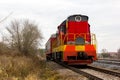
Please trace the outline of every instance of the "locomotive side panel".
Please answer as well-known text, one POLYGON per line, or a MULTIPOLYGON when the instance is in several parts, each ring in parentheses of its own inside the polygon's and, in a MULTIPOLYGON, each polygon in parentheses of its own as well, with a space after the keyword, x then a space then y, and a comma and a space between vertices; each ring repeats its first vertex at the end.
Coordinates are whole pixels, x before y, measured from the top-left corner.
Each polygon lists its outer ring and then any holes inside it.
POLYGON ((53 49, 57 47, 57 41, 58 43, 56 34, 52 34, 48 41, 47 40, 46 47, 46 59, 48 60, 52 60, 53 56, 52 58, 53 54, 53 49))
POLYGON ((51 38, 47 41, 46 46, 46 54, 50 54, 52 52, 51 43, 51 38))

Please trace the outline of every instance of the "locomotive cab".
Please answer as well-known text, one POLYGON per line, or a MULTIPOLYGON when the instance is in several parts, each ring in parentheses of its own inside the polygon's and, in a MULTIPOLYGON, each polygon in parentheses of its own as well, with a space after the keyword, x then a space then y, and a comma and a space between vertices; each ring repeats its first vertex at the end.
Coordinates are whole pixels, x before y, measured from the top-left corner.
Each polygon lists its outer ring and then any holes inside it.
POLYGON ((65 21, 59 26, 58 27, 59 33, 62 33, 66 34, 66 21, 65 21))
POLYGON ((61 45, 62 43, 64 44, 68 43, 66 44, 71 44, 75 45, 82 44, 84 45, 86 43, 87 44, 91 43, 90 27, 90 25, 88 23, 88 17, 87 16, 79 15, 74 15, 69 17, 64 21, 63 21, 61 25, 57 27, 59 28, 58 29, 60 37, 62 40, 61 45))

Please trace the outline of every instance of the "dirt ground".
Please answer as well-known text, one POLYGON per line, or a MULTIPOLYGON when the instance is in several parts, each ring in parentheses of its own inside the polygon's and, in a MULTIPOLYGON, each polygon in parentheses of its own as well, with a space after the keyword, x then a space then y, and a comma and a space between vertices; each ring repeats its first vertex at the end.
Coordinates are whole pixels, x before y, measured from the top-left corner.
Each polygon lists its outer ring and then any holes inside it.
POLYGON ((79 74, 74 72, 71 70, 65 68, 51 61, 47 62, 46 61, 47 66, 48 66, 52 67, 50 69, 54 71, 57 71, 58 75, 61 76, 58 80, 89 80, 87 78, 79 74))

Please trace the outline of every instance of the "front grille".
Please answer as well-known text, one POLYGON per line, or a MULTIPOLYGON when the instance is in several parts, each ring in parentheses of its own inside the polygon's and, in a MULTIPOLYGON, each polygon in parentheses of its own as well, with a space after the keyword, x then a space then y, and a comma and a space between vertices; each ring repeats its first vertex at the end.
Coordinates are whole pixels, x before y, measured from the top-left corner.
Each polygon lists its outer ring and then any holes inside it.
POLYGON ((76 56, 67 56, 67 59, 70 60, 86 60, 91 58, 84 52, 78 52, 76 56))
POLYGON ((67 56, 68 60, 76 60, 76 56, 67 56))
POLYGON ((77 55, 77 59, 79 60, 83 60, 88 59, 88 57, 86 53, 84 52, 78 52, 77 55))

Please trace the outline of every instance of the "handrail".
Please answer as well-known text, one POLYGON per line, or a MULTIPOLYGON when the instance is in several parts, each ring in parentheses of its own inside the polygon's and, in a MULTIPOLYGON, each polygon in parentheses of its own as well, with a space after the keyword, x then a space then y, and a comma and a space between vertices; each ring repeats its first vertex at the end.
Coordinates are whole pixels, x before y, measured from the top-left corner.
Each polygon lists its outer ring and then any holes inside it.
POLYGON ((95 47, 97 43, 95 34, 91 33, 80 33, 81 34, 77 33, 78 34, 72 33, 67 33, 64 37, 63 39, 63 35, 59 36, 61 37, 60 41, 61 39, 61 43, 59 44, 64 45, 65 40, 69 41, 68 40, 71 38, 67 37, 70 35, 72 35, 73 39, 72 37, 71 40, 72 38, 75 42, 76 36, 81 37, 83 37, 86 41, 86 39, 90 39, 90 38, 86 38, 88 37, 86 36, 90 34, 91 40, 91 44, 95 45, 95 47))

